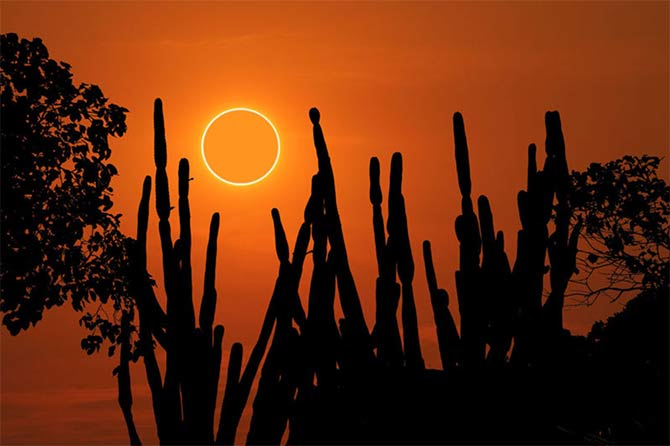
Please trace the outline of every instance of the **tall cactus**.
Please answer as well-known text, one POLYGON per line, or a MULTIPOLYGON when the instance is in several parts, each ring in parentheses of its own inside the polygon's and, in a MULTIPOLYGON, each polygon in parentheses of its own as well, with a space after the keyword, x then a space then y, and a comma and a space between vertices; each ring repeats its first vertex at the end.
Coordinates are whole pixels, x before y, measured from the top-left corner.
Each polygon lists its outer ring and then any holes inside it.
POLYGON ((559 112, 546 112, 545 117, 547 162, 551 169, 554 189, 556 196, 556 225, 555 230, 548 238, 548 250, 550 265, 550 280, 551 292, 543 307, 543 318, 546 326, 555 334, 560 334, 563 330, 563 323, 562 318, 564 295, 570 279, 576 269, 576 259, 578 238, 582 223, 580 217, 570 233, 570 222, 572 215, 569 199, 571 185, 570 181, 560 117, 559 112))
POLYGON ((129 366, 131 352, 130 329, 130 325, 133 315, 129 310, 122 311, 120 339, 121 344, 120 363, 117 370, 118 392, 118 401, 121 408, 128 431, 131 446, 141 446, 141 441, 137 432, 132 412, 132 406, 133 402, 131 388, 131 382, 129 366))
POLYGON ((404 362, 402 345, 398 323, 396 315, 401 293, 400 286, 396 281, 396 252, 387 244, 381 206, 383 199, 380 183, 380 173, 379 160, 374 156, 370 161, 370 199, 373 209, 373 226, 376 256, 378 268, 378 277, 376 281, 376 322, 373 332, 376 338, 377 352, 377 360, 385 366, 396 368, 402 367, 404 362))
MULTIPOLYGON (((131 289, 137 301, 140 320, 140 345, 151 392, 155 419, 161 444, 214 444, 214 418, 222 352, 223 325, 213 325, 217 298, 215 283, 217 249, 216 245, 220 221, 218 212, 212 216, 208 240, 204 279, 204 287, 197 327, 192 298, 191 243, 189 200, 189 164, 185 158, 179 162, 179 239, 173 243, 170 226, 170 204, 167 174, 167 149, 162 102, 157 98, 154 109, 154 117, 156 177, 156 210, 158 214, 167 302, 167 311, 163 312, 155 297, 146 268, 146 240, 151 182, 149 176, 145 179, 138 214, 138 233, 133 254, 133 270, 131 289), (164 380, 161 375, 154 351, 153 338, 166 350, 166 367, 164 380)), ((235 346, 231 355, 229 379, 216 437, 218 443, 233 443, 236 430, 275 320, 275 310, 271 303, 261 334, 240 380, 232 387, 233 378, 240 376, 241 360, 241 345, 235 346)))
POLYGON ((518 203, 522 227, 518 235, 517 259, 514 268, 514 281, 520 297, 520 317, 512 359, 517 363, 526 364, 534 362, 541 348, 539 344, 542 333, 547 331, 543 326, 543 320, 549 320, 554 332, 562 332, 562 317, 563 297, 567 283, 575 269, 576 246, 581 223, 576 225, 570 237, 569 232, 570 211, 568 200, 570 186, 564 141, 558 112, 547 112, 545 116, 546 137, 545 148, 547 154, 542 172, 537 170, 536 149, 534 144, 530 145, 528 151, 528 181, 527 190, 519 192, 518 203), (551 284, 552 290, 544 309, 542 308, 543 276, 546 270, 545 259, 549 247, 552 276, 551 284), (550 239, 548 227, 555 194, 558 199, 556 229, 550 239))
POLYGON ((307 320, 300 333, 300 346, 302 351, 297 372, 298 390, 293 407, 290 425, 289 443, 294 444, 319 442, 330 417, 324 415, 324 409, 327 413, 333 414, 322 402, 337 392, 338 384, 336 374, 336 363, 342 358, 338 357, 340 338, 334 315, 335 283, 335 270, 332 259, 328 257, 328 235, 325 223, 324 200, 320 177, 318 173, 312 177, 312 191, 305 210, 305 220, 302 227, 311 224, 313 270, 310 282, 307 320))
MULTIPOLYGON (((243 374, 241 370, 243 349, 241 343, 234 344, 230 354, 227 379, 222 406, 216 445, 234 445, 235 436, 243 410, 250 394, 253 382, 259 368, 268 343, 279 314, 285 327, 275 330, 275 337, 278 331, 283 332, 280 336, 281 341, 287 325, 294 319, 300 325, 304 324, 304 313, 297 292, 309 238, 309 224, 305 223, 300 228, 296 242, 292 262, 288 265, 288 247, 278 211, 273 210, 272 214, 275 231, 275 241, 276 251, 281 264, 279 276, 264 319, 258 339, 251 353, 243 374)), ((273 360, 268 364, 267 359, 261 375, 261 383, 254 404, 261 413, 261 418, 254 420, 249 432, 248 443, 262 442, 269 437, 262 437, 267 431, 267 423, 271 423, 274 427, 272 398, 275 394, 274 379, 282 373, 283 369, 273 367, 273 360), (264 416, 263 412, 269 413, 269 416, 264 416)), ((278 357, 276 344, 273 340, 274 348, 268 358, 278 357)), ((280 412, 279 418, 289 416, 280 412)))
POLYGON ((453 121, 454 128, 455 154, 459 186, 461 193, 461 213, 456 220, 456 233, 459 241, 460 262, 459 269, 456 273, 456 282, 461 318, 461 343, 464 367, 480 368, 485 362, 500 368, 505 364, 507 352, 511 346, 516 303, 512 298, 511 271, 508 259, 504 249, 504 236, 501 230, 496 234, 493 222, 493 216, 488 198, 484 194, 477 199, 478 216, 475 212, 471 196, 472 185, 470 175, 469 154, 463 119, 461 113, 455 113, 453 121), (485 345, 489 346, 487 354, 485 345))
POLYGON ((430 295, 437 335, 439 349, 442 366, 444 371, 452 371, 459 367, 462 359, 461 354, 460 338, 452 315, 449 309, 449 296, 446 290, 439 288, 433 263, 431 244, 427 240, 423 242, 423 254, 426 274, 430 295))
POLYGON ((306 215, 306 224, 310 219, 313 228, 312 232, 313 247, 312 251, 313 271, 310 283, 308 309, 308 323, 303 334, 306 339, 307 354, 313 359, 309 365, 306 378, 311 385, 312 374, 316 376, 317 384, 324 388, 334 386, 334 373, 336 366, 339 337, 334 312, 335 286, 335 271, 333 263, 327 259, 327 229, 325 219, 321 181, 318 174, 313 177, 312 184, 312 197, 308 203, 308 211, 312 215, 306 215))
POLYGON ((378 359, 388 365, 398 365, 398 353, 402 354, 402 349, 399 345, 398 330, 396 315, 400 290, 396 282, 396 269, 402 285, 402 316, 405 366, 413 370, 423 370, 424 364, 420 347, 416 309, 412 284, 414 273, 414 264, 409 237, 404 198, 402 194, 402 156, 399 152, 392 155, 388 207, 388 242, 384 240, 383 218, 381 209, 382 195, 379 183, 379 162, 377 158, 372 158, 370 164, 370 199, 373 206, 373 225, 379 277, 377 284, 377 316, 378 359))
POLYGON ((315 107, 309 110, 309 116, 313 126, 313 136, 318 162, 320 180, 324 198, 326 225, 328 229, 328 239, 330 243, 336 272, 338 290, 348 332, 352 338, 347 344, 352 346, 356 349, 352 353, 357 367, 368 367, 372 360, 373 356, 369 330, 365 321, 357 289, 349 266, 340 217, 337 206, 333 171, 325 139, 320 123, 320 113, 315 107))
POLYGON ((486 358, 488 364, 500 367, 504 365, 507 353, 511 345, 513 333, 513 323, 515 315, 516 302, 512 299, 513 291, 511 285, 511 271, 508 259, 504 249, 504 236, 502 231, 495 232, 491 208, 487 197, 483 195, 478 198, 478 207, 482 244, 482 254, 481 269, 482 285, 481 290, 485 304, 483 310, 486 321, 485 334, 485 339, 490 348, 486 358))
POLYGON ((402 155, 397 152, 392 155, 389 194, 389 217, 387 226, 389 235, 389 244, 396 253, 398 276, 402 285, 402 312, 403 336, 406 366, 413 370, 421 370, 425 367, 421 351, 419 338, 417 316, 412 283, 414 275, 414 264, 409 237, 406 211, 404 198, 402 194, 402 155))
POLYGON ((302 263, 306 254, 297 250, 306 250, 304 230, 299 232, 293 264, 289 258, 288 244, 278 210, 273 208, 272 214, 275 236, 276 253, 280 264, 280 269, 272 299, 276 305, 276 320, 275 333, 265 363, 262 368, 258 389, 253 405, 254 410, 247 439, 247 444, 279 444, 287 426, 290 410, 301 373, 299 369, 299 334, 291 324, 298 314, 304 315, 297 292, 299 279, 296 275, 297 271, 302 271, 302 263))
MULTIPOLYGON (((161 422, 161 412, 163 384, 157 360, 155 355, 153 337, 166 338, 158 334, 164 332, 166 316, 156 299, 147 270, 147 256, 146 247, 151 187, 151 177, 147 176, 144 180, 141 199, 138 210, 137 239, 132 257, 134 261, 133 274, 131 281, 131 289, 136 299, 139 316, 139 339, 147 380, 151 391, 154 416, 159 438, 166 437, 164 431, 165 427, 161 422)), ((163 340, 163 345, 167 342, 163 340)))
POLYGON ((478 219, 474 211, 471 195, 471 183, 468 148, 463 119, 461 113, 455 113, 453 119, 455 147, 455 153, 459 187, 462 195, 461 204, 461 213, 457 218, 455 224, 456 233, 460 243, 459 248, 460 256, 459 269, 456 273, 456 282, 461 320, 461 335, 464 366, 469 367, 478 367, 483 363, 485 354, 484 330, 486 322, 481 308, 485 305, 482 294, 481 285, 481 273, 479 256, 481 251, 481 239, 478 219))
POLYGON ((166 168, 167 164, 167 145, 165 135, 165 126, 161 99, 156 99, 154 106, 154 156, 156 167, 155 181, 156 185, 156 209, 159 219, 159 230, 161 245, 164 276, 164 285, 167 298, 167 327, 166 368, 164 386, 161 396, 161 420, 164 430, 161 442, 166 444, 179 442, 182 415, 179 385, 180 381, 180 367, 183 362, 180 357, 178 318, 179 309, 178 302, 179 277, 177 260, 174 253, 169 218, 171 208, 170 204, 168 180, 166 168))

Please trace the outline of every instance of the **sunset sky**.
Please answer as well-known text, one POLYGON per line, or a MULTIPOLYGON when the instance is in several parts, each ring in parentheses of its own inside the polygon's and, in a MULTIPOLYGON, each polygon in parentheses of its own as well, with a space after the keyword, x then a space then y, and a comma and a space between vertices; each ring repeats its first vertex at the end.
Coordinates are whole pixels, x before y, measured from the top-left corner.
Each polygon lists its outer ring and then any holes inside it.
MULTIPOLYGON (((209 218, 213 212, 221 212, 217 284, 219 298, 216 321, 225 325, 224 359, 234 341, 243 342, 246 355, 255 340, 278 271, 269 209, 278 207, 291 244, 295 238, 317 165, 307 111, 317 105, 330 151, 350 262, 370 329, 374 320, 374 284, 376 268, 368 188, 368 165, 371 155, 380 157, 385 198, 391 154, 402 151, 405 169, 403 184, 416 269, 415 290, 423 352, 429 368, 440 364, 421 254, 421 241, 431 239, 440 285, 453 296, 452 312, 457 316, 454 277, 458 259, 454 223, 460 203, 453 152, 452 114, 459 110, 464 116, 470 151, 474 195, 486 194, 491 201, 496 227, 505 231, 508 256, 514 260, 518 219, 515 194, 525 186, 526 150, 531 141, 544 148, 544 111, 560 110, 570 169, 582 170, 592 162, 604 162, 629 154, 667 155, 669 146, 669 2, 359 3, 1 2, 1 33, 14 32, 24 38, 41 37, 54 59, 71 63, 75 81, 97 84, 111 101, 129 109, 127 135, 112 141, 112 161, 121 173, 113 180, 115 211, 123 214, 122 230, 133 236, 143 176, 154 174, 152 121, 153 99, 163 98, 168 146, 168 171, 174 192, 179 158, 191 160, 191 200, 193 235, 194 297, 199 305, 209 218), (211 175, 202 161, 200 143, 205 126, 216 114, 233 107, 250 107, 271 118, 281 137, 281 156, 273 173, 255 186, 240 188, 224 184, 211 175)), ((49 311, 37 327, 14 338, 1 329, 0 443, 55 444, 128 443, 116 396, 113 362, 104 353, 88 358, 78 345, 85 332, 77 324, 78 316, 68 307, 49 311)), ((239 180, 269 167, 275 152, 272 133, 257 122, 241 122, 216 129, 221 140, 210 148, 215 164, 239 180), (215 152, 218 145, 238 147, 232 152, 215 152)), ((131 368, 138 430, 145 445, 157 441, 143 367, 139 363, 131 368)), ((590 308, 567 309, 565 323, 573 333, 586 334, 592 323, 622 307, 602 301, 590 308)), ((151 205, 149 267, 163 297, 157 218, 151 205)), ((244 418, 237 437, 243 440, 248 422, 244 418)), ((662 176, 668 178, 666 159, 662 176)))

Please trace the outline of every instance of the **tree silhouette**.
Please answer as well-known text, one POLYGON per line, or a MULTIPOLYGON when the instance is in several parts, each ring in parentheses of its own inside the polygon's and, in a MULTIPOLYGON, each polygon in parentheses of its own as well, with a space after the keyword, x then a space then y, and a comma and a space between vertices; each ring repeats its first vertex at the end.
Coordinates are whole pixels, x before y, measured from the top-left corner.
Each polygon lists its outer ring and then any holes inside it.
POLYGON ((645 290, 667 288, 670 271, 670 252, 668 235, 670 230, 670 187, 657 173, 660 161, 657 156, 628 156, 603 164, 593 163, 583 172, 573 172, 571 176, 573 190, 570 195, 570 202, 575 216, 583 218, 585 231, 582 245, 577 258, 577 266, 581 274, 574 277, 568 295, 579 298, 581 303, 592 304, 601 294, 614 301, 622 297, 631 297, 645 290))
MULTIPOLYGON (((2 170, 0 225, 2 237, 0 281, 1 285, 0 311, 4 314, 2 322, 13 335, 40 321, 45 310, 69 302, 79 312, 90 302, 113 302, 116 311, 133 306, 126 293, 125 272, 125 238, 119 231, 119 215, 112 213, 112 189, 109 183, 118 170, 108 162, 111 154, 108 137, 121 137, 126 130, 125 117, 126 109, 108 101, 98 86, 84 83, 74 85, 70 65, 50 59, 47 49, 39 38, 22 40, 14 33, 1 35, 2 57, 0 67, 2 170)), ((115 343, 121 330, 121 318, 107 317, 100 306, 97 311, 83 317, 81 323, 95 332, 82 341, 82 347, 90 353, 100 348, 103 337, 115 343)))

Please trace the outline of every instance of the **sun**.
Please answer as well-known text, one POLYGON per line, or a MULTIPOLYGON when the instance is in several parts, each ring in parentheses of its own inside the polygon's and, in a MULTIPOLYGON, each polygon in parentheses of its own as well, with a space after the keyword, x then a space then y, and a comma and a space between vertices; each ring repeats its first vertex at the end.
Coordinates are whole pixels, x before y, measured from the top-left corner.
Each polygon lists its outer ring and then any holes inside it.
POLYGON ((214 116, 206 126, 201 139, 201 150, 202 158, 206 167, 214 177, 226 184, 239 187, 255 185, 265 179, 272 173, 279 161, 281 149, 280 137, 276 126, 272 123, 268 117, 256 110, 243 107, 239 107, 226 110, 214 116), (264 174, 257 178, 250 181, 243 182, 233 181, 225 178, 216 172, 208 162, 205 151, 205 142, 208 132, 213 124, 220 118, 228 114, 238 112, 249 113, 261 118, 269 125, 273 132, 276 140, 276 153, 273 164, 264 174))

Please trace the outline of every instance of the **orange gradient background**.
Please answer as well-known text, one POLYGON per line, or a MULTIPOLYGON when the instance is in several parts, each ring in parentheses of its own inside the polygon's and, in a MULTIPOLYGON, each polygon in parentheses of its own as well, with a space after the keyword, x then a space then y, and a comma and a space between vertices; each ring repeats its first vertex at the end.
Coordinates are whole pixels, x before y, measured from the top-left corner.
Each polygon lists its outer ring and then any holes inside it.
MULTIPOLYGON (((431 239, 440 285, 455 297, 454 274, 457 264, 457 243, 453 228, 460 201, 455 172, 451 118, 455 110, 464 114, 469 143, 474 195, 487 194, 492 204, 496 227, 506 233, 508 255, 514 259, 518 221, 515 193, 524 187, 527 144, 544 145, 544 111, 560 110, 571 169, 583 169, 591 162, 604 162, 628 154, 666 155, 669 147, 668 2, 514 3, 202 3, 152 2, 67 3, 1 2, 1 32, 15 32, 25 38, 42 37, 52 58, 72 64, 75 81, 98 84, 110 100, 128 108, 128 133, 112 143, 113 161, 121 174, 114 179, 115 211, 123 214, 123 231, 134 236, 136 212, 143 176, 154 173, 152 153, 152 104, 155 97, 163 98, 168 142, 168 171, 174 192, 178 160, 186 156, 191 162, 194 292, 199 305, 208 221, 214 211, 221 212, 217 284, 219 298, 216 321, 225 325, 224 359, 234 341, 244 342, 246 354, 255 340, 277 273, 270 208, 278 207, 290 240, 295 238, 316 164, 307 109, 319 106, 335 172, 338 198, 351 264, 369 326, 373 325, 375 264, 368 187, 368 163, 371 156, 379 156, 385 193, 390 159, 394 150, 404 153, 404 190, 416 267, 415 290, 423 351, 428 367, 440 367, 420 248, 422 240, 431 239), (282 141, 282 156, 274 172, 260 184, 242 188, 225 185, 209 174, 200 156, 200 137, 209 120, 224 109, 246 106, 266 114, 278 128, 282 141)), ((14 338, 1 329, 0 442, 4 444, 119 444, 128 442, 111 371, 117 361, 102 354, 89 358, 78 347, 84 332, 77 324, 78 315, 67 307, 49 311, 38 326, 14 338)), ((138 363, 131 368, 137 427, 146 445, 157 441, 143 367, 138 363)), ((593 322, 621 308, 604 300, 589 308, 567 308, 565 322, 572 333, 585 334, 593 322)), ((163 297, 156 215, 150 216, 150 270, 163 297)), ((237 439, 243 442, 248 426, 249 403, 237 439)), ((247 134, 227 136, 247 144, 247 134)), ((666 160, 662 176, 668 177, 666 160)), ((451 309, 457 315, 456 298, 451 309)))

